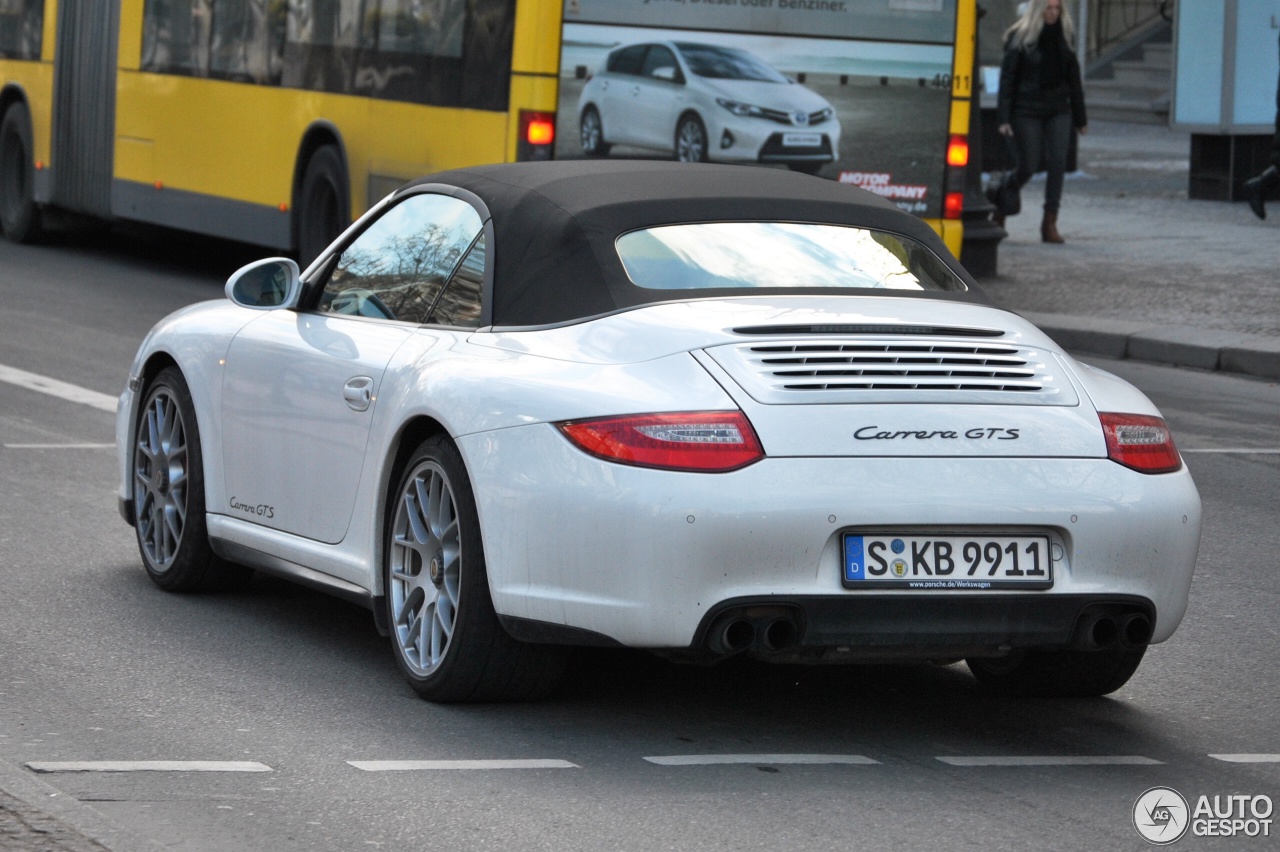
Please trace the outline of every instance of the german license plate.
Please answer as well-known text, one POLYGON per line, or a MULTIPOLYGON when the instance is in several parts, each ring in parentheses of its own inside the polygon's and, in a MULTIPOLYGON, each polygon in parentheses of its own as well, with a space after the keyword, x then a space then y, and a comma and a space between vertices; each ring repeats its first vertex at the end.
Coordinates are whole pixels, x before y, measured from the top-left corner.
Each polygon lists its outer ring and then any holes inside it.
POLYGON ((848 589, 975 590, 1010 589, 1048 589, 1053 584, 1049 537, 1036 535, 1010 536, 977 534, 971 535, 943 535, 880 533, 845 533, 843 537, 844 566, 841 584, 848 589))
POLYGON ((822 138, 820 133, 783 133, 783 145, 789 147, 817 147, 821 145, 822 138))

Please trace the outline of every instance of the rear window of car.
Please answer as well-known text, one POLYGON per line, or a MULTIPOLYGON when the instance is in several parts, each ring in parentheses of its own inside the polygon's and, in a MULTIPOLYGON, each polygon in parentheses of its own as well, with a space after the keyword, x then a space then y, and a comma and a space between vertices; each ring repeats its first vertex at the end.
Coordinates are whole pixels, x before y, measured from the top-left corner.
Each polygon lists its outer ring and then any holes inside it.
POLYGON ((968 287, 929 248, 908 238, 864 228, 822 224, 763 222, 731 222, 723 223, 694 223, 654 227, 624 234, 616 240, 616 249, 631 281, 641 288, 660 290, 814 288, 873 290, 964 291, 968 287))

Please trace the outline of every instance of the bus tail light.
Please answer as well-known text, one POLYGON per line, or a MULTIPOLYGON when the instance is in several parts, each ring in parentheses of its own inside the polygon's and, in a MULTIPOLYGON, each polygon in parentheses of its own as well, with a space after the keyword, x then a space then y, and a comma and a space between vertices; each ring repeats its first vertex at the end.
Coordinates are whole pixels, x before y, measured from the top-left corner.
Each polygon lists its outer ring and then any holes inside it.
POLYGON ((1182 467, 1182 462, 1165 421, 1158 417, 1132 414, 1098 413, 1103 428, 1109 458, 1120 464, 1143 473, 1165 473, 1177 471, 1182 467))
POLYGON ((960 135, 952 135, 949 140, 947 151, 947 165, 955 167, 963 167, 967 166, 969 159, 969 148, 967 137, 960 135))
POLYGON ((695 472, 726 472, 739 469, 764 458, 764 452, 751 424, 741 411, 711 411, 634 415, 557 423, 557 427, 575 445, 586 452, 608 461, 642 467, 695 472))
POLYGON ((516 161, 548 160, 552 158, 552 149, 555 137, 555 113, 526 110, 520 110, 519 115, 519 134, 516 161))
POLYGON ((960 219, 963 212, 963 192, 946 192, 944 199, 944 219, 960 219))

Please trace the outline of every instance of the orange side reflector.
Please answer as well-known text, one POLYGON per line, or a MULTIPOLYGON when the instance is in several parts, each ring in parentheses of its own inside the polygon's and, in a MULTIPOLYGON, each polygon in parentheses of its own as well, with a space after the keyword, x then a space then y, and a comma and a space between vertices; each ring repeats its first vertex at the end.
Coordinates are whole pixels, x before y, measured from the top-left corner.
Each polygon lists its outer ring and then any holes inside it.
POLYGON ((154 184, 154 188, 161 191, 164 187, 163 181, 156 181, 154 184))
POLYGON ((45 168, 43 161, 35 161, 35 168, 37 171, 42 170, 45 168))
POLYGON ((283 202, 278 205, 279 211, 283 213, 288 211, 288 204, 283 202))
POLYGON ((950 136, 947 152, 947 164, 950 166, 963 167, 968 164, 969 156, 969 148, 967 137, 959 135, 950 136))
POLYGON ((950 192, 945 194, 944 207, 944 218, 949 219, 960 219, 963 212, 963 192, 950 192))
POLYGON ((553 122, 545 118, 536 117, 529 120, 526 131, 526 139, 529 144, 536 145, 549 145, 554 141, 555 127, 553 122))

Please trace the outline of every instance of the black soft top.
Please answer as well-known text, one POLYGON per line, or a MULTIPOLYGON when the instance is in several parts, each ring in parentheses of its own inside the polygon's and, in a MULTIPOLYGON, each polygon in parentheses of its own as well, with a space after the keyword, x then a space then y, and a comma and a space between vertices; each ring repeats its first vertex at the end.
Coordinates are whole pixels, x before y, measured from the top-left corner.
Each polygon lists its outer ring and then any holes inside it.
POLYGON ((968 285, 969 292, 893 291, 894 296, 989 302, 930 227, 871 192, 825 179, 770 168, 635 160, 587 160, 500 164, 441 172, 418 180, 401 192, 429 184, 460 187, 480 198, 488 209, 494 230, 493 259, 492 325, 501 326, 553 325, 656 302, 747 295, 842 295, 878 292, 816 288, 661 290, 640 288, 630 281, 615 249, 615 239, 629 231, 667 224, 731 221, 770 221, 832 223, 882 230, 910 238, 930 248, 968 285))

